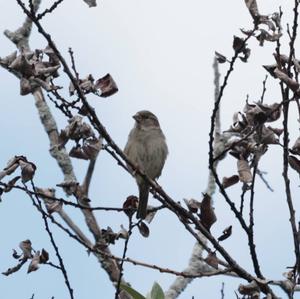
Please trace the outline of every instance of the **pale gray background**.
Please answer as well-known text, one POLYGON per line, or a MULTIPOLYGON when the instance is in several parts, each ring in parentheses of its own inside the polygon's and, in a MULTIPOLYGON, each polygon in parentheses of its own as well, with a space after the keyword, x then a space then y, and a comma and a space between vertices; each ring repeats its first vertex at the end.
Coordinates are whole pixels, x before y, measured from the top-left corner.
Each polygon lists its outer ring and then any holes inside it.
MULTIPOLYGON (((213 102, 213 81, 212 62, 215 49, 231 58, 232 35, 241 35, 239 28, 252 28, 252 21, 243 1, 195 1, 163 0, 143 1, 139 0, 99 1, 97 8, 90 9, 80 0, 65 1, 54 13, 43 20, 44 27, 50 33, 64 56, 68 59, 68 47, 72 47, 75 54, 77 66, 82 78, 91 72, 96 79, 109 72, 118 83, 119 93, 105 100, 90 96, 89 101, 96 109, 98 115, 119 146, 123 147, 133 123, 131 116, 138 110, 148 109, 157 114, 168 141, 170 152, 163 174, 159 181, 174 199, 192 198, 201 199, 201 192, 205 190, 208 176, 207 163, 209 121, 213 102)), ((20 97, 19 92, 19 81, 0 68, 1 127, 0 168, 14 155, 24 155, 38 166, 35 178, 36 184, 44 187, 53 186, 63 180, 55 162, 48 154, 48 140, 39 122, 32 96, 20 97)), ((268 180, 276 192, 270 193, 259 179, 257 185, 255 211, 255 237, 262 270, 267 278, 281 279, 286 266, 291 266, 294 261, 293 248, 281 174, 281 149, 272 147, 263 159, 261 169, 268 171, 268 180)), ((160 213, 150 225, 151 234, 148 240, 135 233, 130 241, 128 256, 146 262, 172 268, 180 271, 186 266, 194 240, 168 211, 160 213)), ((56 261, 40 216, 23 193, 15 192, 5 196, 0 206, 0 233, 1 239, 0 272, 15 264, 10 252, 22 240, 30 238, 35 249, 46 248, 50 253, 51 261, 56 261)), ((261 65, 273 63, 274 44, 267 44, 262 49, 254 40, 249 43, 252 53, 248 65, 239 62, 226 90, 222 104, 222 129, 229 128, 233 112, 242 109, 247 93, 253 101, 259 99, 265 74, 261 65)), ((63 233, 53 228, 75 292, 75 298, 113 298, 114 290, 106 275, 101 269, 93 256, 88 257, 85 251, 63 233)), ((34 292, 36 298, 69 298, 60 272, 48 267, 42 267, 39 271, 26 275, 26 268, 10 277, 0 276, 0 293, 5 298, 30 298, 34 292)), ((94 205, 120 206, 128 195, 136 193, 136 183, 103 151, 99 158, 91 188, 91 197, 94 205)), ((223 198, 216 196, 215 203, 218 220, 211 231, 218 236, 226 226, 233 224, 233 236, 223 244, 236 260, 249 271, 253 271, 248 252, 247 242, 223 198)), ((181 298, 209 299, 220 298, 221 282, 225 281, 226 298, 233 298, 240 280, 223 277, 198 279, 190 285, 181 298)), ((173 276, 126 264, 125 277, 137 289, 146 295, 155 280, 166 290, 173 280, 173 276)), ((24 16, 15 1, 0 0, 0 31, 17 28, 24 21, 24 16)), ((111 212, 98 212, 96 217, 103 228, 109 225, 117 231, 120 224, 127 225, 125 216, 111 212)), ((267 0, 258 2, 262 13, 271 13, 281 5, 284 12, 284 27, 291 14, 291 7, 284 1, 267 0)), ((271 78, 268 83, 266 102, 280 101, 278 84, 271 78)), ((235 160, 229 157, 219 168, 225 176, 235 174, 235 160)), ((0 40, 0 57, 5 56, 16 49, 2 34, 0 40)), ((31 48, 43 48, 47 44, 34 28, 31 40, 31 48)), ((291 177, 298 209, 299 177, 292 172, 291 177)), ((88 163, 73 161, 79 178, 83 177, 88 163)), ((66 125, 65 117, 50 104, 61 129, 66 125)), ((239 204, 240 184, 229 191, 235 203, 239 204)), ((292 139, 298 135, 296 116, 291 124, 292 139)), ((71 209, 73 217, 79 224, 83 222, 81 214, 71 209)), ((112 251, 120 256, 123 242, 119 242, 112 251)), ((63 76, 59 83, 69 85, 63 76)), ((43 1, 43 6, 50 5, 53 1, 43 1)), ((223 74, 227 69, 227 65, 221 65, 223 74)), ((158 204, 152 198, 150 204, 158 204)))

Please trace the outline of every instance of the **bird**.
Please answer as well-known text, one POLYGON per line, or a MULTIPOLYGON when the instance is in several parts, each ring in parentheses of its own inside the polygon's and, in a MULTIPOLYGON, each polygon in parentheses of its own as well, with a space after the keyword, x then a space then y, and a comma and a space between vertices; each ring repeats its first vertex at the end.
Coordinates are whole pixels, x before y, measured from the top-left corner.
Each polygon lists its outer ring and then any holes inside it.
MULTIPOLYGON (((135 125, 129 134, 127 143, 124 149, 124 153, 129 159, 132 162, 144 173, 151 179, 156 179, 161 175, 168 153, 168 148, 165 137, 160 127, 158 118, 151 112, 146 110, 142 110, 133 115, 133 119, 135 120, 135 125)), ((136 217, 139 219, 145 219, 147 214, 147 208, 150 186, 138 173, 135 177, 139 191, 139 200, 136 217)), ((130 166, 128 166, 129 170, 130 166)))

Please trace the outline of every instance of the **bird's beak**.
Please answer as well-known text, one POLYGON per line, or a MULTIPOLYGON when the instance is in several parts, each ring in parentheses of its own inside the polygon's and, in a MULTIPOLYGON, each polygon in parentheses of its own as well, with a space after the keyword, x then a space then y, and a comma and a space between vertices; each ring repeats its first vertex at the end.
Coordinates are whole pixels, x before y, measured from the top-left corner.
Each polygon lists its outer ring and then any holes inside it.
POLYGON ((133 118, 133 120, 134 118, 136 122, 139 123, 141 119, 140 115, 138 114, 136 114, 132 116, 133 118))

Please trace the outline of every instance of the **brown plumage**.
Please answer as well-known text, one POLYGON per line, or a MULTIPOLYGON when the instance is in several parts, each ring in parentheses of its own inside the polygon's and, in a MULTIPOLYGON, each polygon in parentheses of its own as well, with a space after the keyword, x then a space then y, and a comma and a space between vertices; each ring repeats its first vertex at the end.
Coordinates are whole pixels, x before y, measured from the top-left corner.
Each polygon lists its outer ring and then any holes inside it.
MULTIPOLYGON (((158 178, 160 176, 165 163, 166 158, 168 154, 168 150, 165 137, 160 127, 157 117, 149 111, 138 111, 133 117, 135 120, 135 125, 129 135, 127 143, 125 147, 124 152, 132 162, 136 164, 149 178, 154 179, 158 178)), ((137 175, 136 178, 139 190, 139 202, 137 214, 137 218, 145 219, 147 212, 147 207, 149 192, 149 184, 141 177, 137 175)))

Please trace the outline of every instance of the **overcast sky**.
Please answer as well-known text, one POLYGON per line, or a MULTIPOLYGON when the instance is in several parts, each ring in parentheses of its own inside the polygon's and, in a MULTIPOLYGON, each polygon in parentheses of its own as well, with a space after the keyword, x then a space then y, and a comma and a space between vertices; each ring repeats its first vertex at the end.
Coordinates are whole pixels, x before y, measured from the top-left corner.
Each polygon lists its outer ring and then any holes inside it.
MULTIPOLYGON (((132 0, 111 0, 99 1, 98 7, 90 9, 80 0, 66 1, 51 15, 47 15, 42 22, 67 60, 69 46, 73 49, 78 70, 82 78, 91 73, 96 79, 110 73, 118 84, 119 92, 106 100, 91 96, 88 101, 94 107, 100 119, 120 147, 124 147, 129 132, 133 125, 132 115, 141 109, 149 109, 157 115, 167 138, 170 154, 159 182, 177 202, 185 198, 201 199, 201 193, 206 189, 208 173, 208 132, 214 92, 212 64, 215 49, 230 58, 233 54, 232 47, 233 34, 241 36, 240 28, 252 29, 252 20, 243 1, 155 0, 150 1, 132 0)), ((0 170, 13 155, 24 155, 37 165, 36 186, 51 187, 62 181, 63 177, 48 152, 48 141, 41 125, 31 96, 20 97, 18 80, 4 70, 0 68, 1 127, 0 170)), ((281 154, 280 148, 272 147, 263 159, 261 169, 268 172, 267 179, 276 192, 269 192, 262 183, 258 180, 255 207, 255 235, 262 271, 268 279, 281 279, 286 267, 294 264, 293 248, 287 210, 283 190, 281 154)), ((151 236, 146 240, 136 232, 130 241, 128 257, 181 271, 187 264, 194 241, 170 212, 162 211, 150 225, 151 236)), ((43 248, 48 249, 52 262, 56 261, 40 217, 24 194, 15 192, 4 197, 0 205, 0 233, 1 237, 0 272, 15 264, 10 250, 17 247, 19 242, 29 238, 36 250, 43 248)), ((242 110, 248 93, 250 101, 258 101, 262 90, 262 82, 266 74, 261 65, 273 63, 274 44, 268 44, 260 48, 254 40, 249 43, 252 53, 248 64, 238 62, 225 92, 222 104, 222 130, 229 128, 233 112, 242 110)), ((53 228, 64 258, 77 299, 94 298, 113 298, 114 289, 95 259, 63 233, 53 228)), ((42 267, 39 271, 26 275, 26 268, 9 277, 0 276, 0 290, 5 298, 30 298, 34 292, 36 298, 68 298, 62 274, 49 267, 42 267)), ((102 151, 97 164, 90 195, 94 206, 121 206, 126 196, 137 193, 135 181, 118 166, 112 158, 102 151)), ((220 235, 223 229, 229 225, 233 225, 233 236, 224 242, 225 247, 239 263, 249 271, 253 272, 246 239, 222 197, 215 195, 215 206, 218 219, 212 230, 214 235, 220 235)), ((193 282, 180 298, 211 299, 220 298, 221 283, 225 282, 226 298, 233 298, 240 280, 223 277, 199 279, 193 282)), ((131 265, 125 265, 125 279, 145 295, 155 280, 166 290, 173 280, 173 276, 131 265)), ((0 0, 0 31, 16 29, 24 21, 24 16, 15 1, 0 0)), ((281 5, 284 12, 283 28, 291 15, 291 8, 284 1, 274 0, 257 1, 263 14, 272 13, 281 5)), ((115 230, 119 230, 121 224, 127 225, 125 216, 109 212, 98 212, 97 218, 102 227, 110 226, 115 230)), ((272 78, 267 83, 266 102, 280 101, 278 85, 272 78)), ((1 34, 0 39, 0 58, 10 54, 16 48, 1 34)), ((235 159, 229 158, 219 166, 223 175, 235 174, 235 159)), ((45 41, 34 28, 31 38, 31 49, 46 47, 45 41)), ((73 161, 79 179, 83 178, 88 163, 73 161)), ((49 102, 61 130, 67 124, 62 114, 49 102)), ((239 205, 240 184, 230 191, 233 200, 239 205)), ((293 191, 299 192, 299 177, 291 173, 293 191)), ((292 139, 298 136, 297 117, 291 124, 292 139)), ((84 228, 81 213, 70 210, 72 216, 84 228)), ((117 255, 121 255, 123 242, 111 249, 117 255)), ((229 66, 221 65, 220 71, 224 74, 229 66)), ((43 1, 43 7, 49 6, 53 1, 43 1)), ((69 82, 63 78, 59 81, 67 87, 69 82)), ((151 198, 151 205, 159 204, 151 198)))

